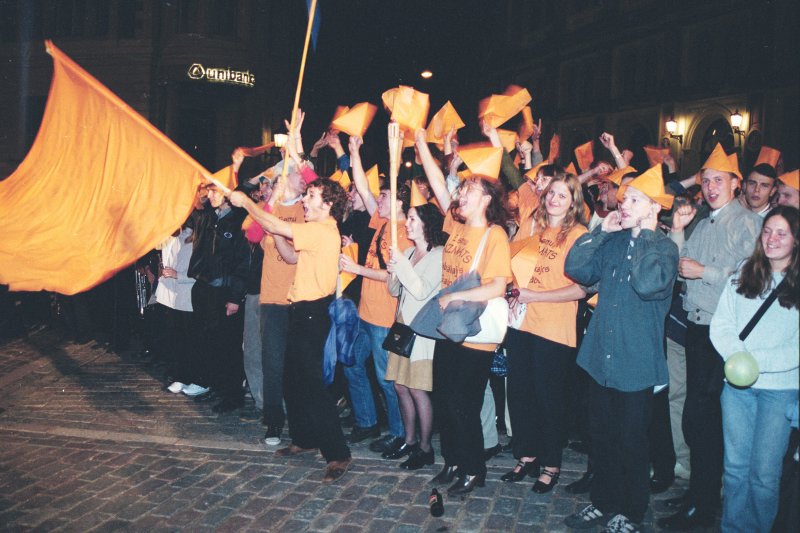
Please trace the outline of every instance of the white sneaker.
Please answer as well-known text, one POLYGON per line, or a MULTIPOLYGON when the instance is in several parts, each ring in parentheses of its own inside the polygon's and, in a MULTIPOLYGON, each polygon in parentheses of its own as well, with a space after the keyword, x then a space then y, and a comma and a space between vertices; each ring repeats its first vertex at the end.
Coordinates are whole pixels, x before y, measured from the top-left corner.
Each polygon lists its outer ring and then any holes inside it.
POLYGON ((617 514, 610 519, 602 533, 640 533, 638 526, 632 522, 625 516, 621 514, 617 514))
POLYGON ((690 470, 680 463, 676 463, 674 470, 674 475, 679 478, 686 480, 690 480, 690 474, 691 474, 690 470))
POLYGON ((192 384, 183 387, 181 392, 188 396, 193 397, 208 393, 210 388, 200 386, 196 384, 192 384))
POLYGON ((186 385, 178 381, 175 381, 167 387, 167 390, 171 392, 176 394, 182 392, 186 385))

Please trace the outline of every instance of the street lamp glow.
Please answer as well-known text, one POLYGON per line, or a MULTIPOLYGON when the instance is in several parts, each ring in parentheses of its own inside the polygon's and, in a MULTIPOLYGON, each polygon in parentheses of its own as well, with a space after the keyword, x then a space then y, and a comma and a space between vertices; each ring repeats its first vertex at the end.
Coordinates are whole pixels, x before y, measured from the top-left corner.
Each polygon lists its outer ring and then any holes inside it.
POLYGON ((666 131, 670 134, 674 134, 676 132, 677 128, 677 124, 674 118, 670 117, 669 120, 666 121, 665 126, 666 131))
POLYGON ((423 71, 422 71, 420 75, 422 78, 427 79, 431 78, 433 75, 432 71, 431 71, 427 69, 423 71))
POLYGON ((742 116, 737 109, 730 117, 731 126, 735 129, 733 130, 737 130, 741 127, 742 121, 742 116))
POLYGON ((273 139, 274 137, 275 146, 278 148, 283 148, 288 140, 288 135, 283 133, 278 133, 274 135, 273 139))

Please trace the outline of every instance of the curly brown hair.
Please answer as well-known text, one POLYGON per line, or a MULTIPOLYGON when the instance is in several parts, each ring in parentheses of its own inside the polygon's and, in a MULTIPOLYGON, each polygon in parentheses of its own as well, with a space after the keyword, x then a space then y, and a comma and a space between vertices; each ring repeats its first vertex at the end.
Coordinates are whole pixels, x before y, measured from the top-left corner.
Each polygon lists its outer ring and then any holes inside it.
POLYGON ((347 209, 348 196, 346 192, 339 183, 332 181, 327 178, 320 178, 308 184, 308 188, 316 188, 320 189, 323 202, 331 205, 330 214, 337 222, 341 222, 347 209))

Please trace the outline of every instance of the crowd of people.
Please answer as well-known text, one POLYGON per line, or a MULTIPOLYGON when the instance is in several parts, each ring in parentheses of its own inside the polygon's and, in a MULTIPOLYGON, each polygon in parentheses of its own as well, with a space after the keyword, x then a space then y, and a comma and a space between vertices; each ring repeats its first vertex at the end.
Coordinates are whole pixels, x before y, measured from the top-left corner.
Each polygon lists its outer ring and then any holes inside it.
POLYGON ((215 184, 200 187, 194 212, 154 253, 157 260, 141 268, 157 286, 153 294, 159 318, 151 349, 170 362, 168 391, 213 403, 215 412, 230 412, 243 406, 247 389, 264 418, 265 442, 279 457, 320 452, 327 462, 323 482, 336 482, 352 462, 349 446, 371 438, 369 449, 409 471, 432 466, 440 455, 443 467, 431 479, 454 496, 485 486, 488 458, 499 451, 498 426, 512 438, 508 447, 519 463, 500 479, 513 484, 531 477, 533 493, 548 493, 558 484, 564 448, 575 433, 588 453, 587 474, 563 490, 589 494, 590 504, 564 521, 571 528, 626 532, 639 530, 652 494, 667 490, 677 475, 690 479, 685 495, 665 502, 675 513, 658 523, 668 531, 715 524, 722 497, 722 531, 770 531, 777 513, 783 460, 787 453, 798 410, 798 297, 800 180, 798 170, 786 172, 779 157, 745 168, 719 144, 695 174, 681 178, 669 153, 641 171, 630 166, 632 151, 620 150, 607 132, 598 139, 607 154, 583 168, 563 168, 552 147, 546 160, 540 148, 540 123, 509 149, 491 123, 481 122, 484 146, 461 146, 455 128, 446 133, 441 146, 431 146, 423 129, 414 132, 412 178, 399 182, 395 196, 396 230, 391 227, 392 189, 389 179, 366 170, 361 155, 362 137, 350 136, 346 151, 339 132, 331 128, 306 154, 302 138, 303 113, 299 110, 279 164, 245 176, 242 149, 231 155, 240 186, 229 195, 215 184), (333 384, 327 386, 322 367, 333 317, 328 308, 336 297, 351 299, 357 311, 348 365, 340 363, 333 384), (726 382, 723 364, 738 352, 748 352, 758 364, 759 378, 748 388, 726 382), (315 163, 326 147, 335 153, 337 172, 331 177, 317 176, 315 163), (499 301, 507 334, 492 337, 484 321, 496 316, 499 301), (355 423, 345 436, 337 407, 347 401, 355 423), (504 386, 505 400, 496 401, 498 380, 504 386), (440 335, 414 326, 427 321, 440 335), (739 333, 758 314, 750 335, 739 333), (439 432, 440 450, 433 449, 433 432, 439 432))

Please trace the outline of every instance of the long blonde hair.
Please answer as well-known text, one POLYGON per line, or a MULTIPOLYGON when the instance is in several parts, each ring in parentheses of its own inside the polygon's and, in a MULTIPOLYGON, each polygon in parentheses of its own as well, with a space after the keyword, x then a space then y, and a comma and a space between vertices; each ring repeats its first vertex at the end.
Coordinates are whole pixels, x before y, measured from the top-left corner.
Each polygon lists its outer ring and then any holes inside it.
POLYGON ((541 233, 548 228, 547 212, 546 207, 546 197, 555 182, 561 182, 565 183, 571 195, 571 204, 563 220, 558 233, 556 241, 558 245, 562 244, 571 230, 578 224, 586 224, 584 217, 584 203, 582 189, 580 182, 575 175, 558 172, 552 179, 541 195, 542 200, 532 214, 537 233, 541 233))

